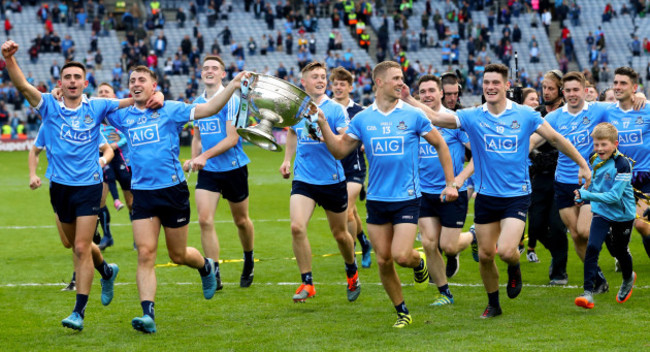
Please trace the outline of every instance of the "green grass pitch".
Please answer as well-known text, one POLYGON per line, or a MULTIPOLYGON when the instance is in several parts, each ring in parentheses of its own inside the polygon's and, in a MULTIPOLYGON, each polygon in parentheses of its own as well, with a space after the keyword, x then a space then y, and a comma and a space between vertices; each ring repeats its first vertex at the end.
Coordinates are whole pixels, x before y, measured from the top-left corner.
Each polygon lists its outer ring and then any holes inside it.
MULTIPOLYGON (((415 291, 412 285, 412 270, 397 268, 402 280, 405 299, 414 321, 411 326, 397 331, 391 327, 396 318, 395 311, 380 283, 376 263, 369 269, 359 269, 363 292, 355 303, 346 301, 344 265, 320 208, 315 211, 307 233, 314 253, 313 271, 317 295, 303 304, 294 304, 291 298, 301 279, 292 256, 289 214, 290 181, 282 179, 277 171, 284 155, 246 146, 249 157, 250 211, 256 229, 255 250, 256 264, 254 285, 247 289, 239 288, 242 252, 228 207, 222 200, 215 219, 224 262, 221 267, 225 287, 210 300, 203 300, 198 272, 185 267, 165 266, 169 261, 162 239, 158 254, 156 310, 157 334, 144 335, 131 329, 130 320, 141 313, 135 280, 136 254, 132 247, 132 234, 126 211, 111 211, 115 245, 104 252, 106 261, 118 263, 120 270, 113 302, 105 308, 100 303, 99 275, 95 275, 83 331, 78 333, 62 327, 60 321, 70 313, 74 303, 74 293, 60 291, 72 273, 71 251, 62 248, 56 231, 45 178, 46 159, 43 154, 38 172, 45 184, 37 191, 30 191, 26 152, 0 153, 0 351, 58 350, 247 351, 470 351, 623 350, 638 351, 650 347, 647 338, 650 290, 650 263, 638 234, 634 234, 630 245, 638 278, 634 293, 628 302, 619 305, 614 299, 622 278, 614 269, 613 260, 605 249, 601 254, 601 266, 611 285, 610 292, 596 297, 595 310, 585 310, 574 305, 572 300, 581 293, 582 265, 572 248, 569 254, 569 287, 547 287, 550 257, 541 244, 537 247, 541 263, 528 263, 522 255, 523 291, 517 299, 509 300, 501 288, 502 316, 485 321, 479 318, 487 302, 476 264, 468 250, 461 254, 460 272, 449 282, 457 303, 443 307, 429 307, 438 291, 433 284, 424 292, 415 291)), ((189 245, 200 248, 200 234, 192 195, 192 222, 189 227, 189 245)), ((505 266, 500 261, 501 283, 505 283, 505 266)), ((196 179, 195 173, 188 179, 192 193, 196 179)), ((189 158, 189 148, 182 148, 181 159, 189 158)), ((365 207, 359 202, 360 213, 365 217, 365 207)), ((470 214, 466 228, 473 222, 470 214)))

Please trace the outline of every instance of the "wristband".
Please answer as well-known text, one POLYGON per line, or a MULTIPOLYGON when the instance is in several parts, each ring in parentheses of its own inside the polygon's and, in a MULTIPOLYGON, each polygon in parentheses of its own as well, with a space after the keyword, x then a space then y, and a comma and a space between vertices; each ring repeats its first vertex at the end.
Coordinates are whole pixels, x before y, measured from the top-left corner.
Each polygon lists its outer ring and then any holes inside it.
POLYGON ((104 162, 104 166, 105 164, 106 166, 107 162, 106 158, 102 156, 103 157, 101 157, 98 159, 104 162))

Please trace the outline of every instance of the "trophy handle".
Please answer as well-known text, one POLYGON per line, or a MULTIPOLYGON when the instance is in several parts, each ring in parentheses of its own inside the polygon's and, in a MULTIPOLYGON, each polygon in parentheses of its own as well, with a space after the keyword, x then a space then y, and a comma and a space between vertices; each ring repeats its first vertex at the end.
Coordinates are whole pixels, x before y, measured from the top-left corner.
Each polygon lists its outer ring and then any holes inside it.
POLYGON ((242 79, 240 87, 240 107, 239 112, 235 121, 235 127, 239 129, 240 128, 246 128, 248 124, 249 96, 249 91, 251 87, 257 78, 257 74, 251 73, 250 77, 244 78, 242 79))

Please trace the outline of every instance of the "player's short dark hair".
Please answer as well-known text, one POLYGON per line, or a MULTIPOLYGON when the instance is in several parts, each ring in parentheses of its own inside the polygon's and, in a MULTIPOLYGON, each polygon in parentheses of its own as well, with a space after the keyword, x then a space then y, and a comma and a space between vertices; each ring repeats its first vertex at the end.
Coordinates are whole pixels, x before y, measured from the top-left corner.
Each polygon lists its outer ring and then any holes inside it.
POLYGON ((491 72, 500 74, 503 78, 506 82, 508 78, 508 73, 509 71, 508 67, 502 64, 489 64, 485 67, 484 74, 484 75, 491 72))
POLYGON ((70 61, 63 65, 63 66, 61 69, 61 75, 63 75, 63 71, 68 68, 71 67, 77 67, 81 69, 83 72, 85 76, 86 72, 86 68, 85 65, 79 62, 75 61, 70 61))
POLYGON ((219 62, 223 70, 225 70, 225 64, 223 60, 218 56, 214 55, 206 55, 203 60, 203 63, 207 62, 205 61, 213 60, 219 62))
POLYGON ((132 70, 132 72, 146 73, 147 74, 155 81, 157 81, 157 77, 156 73, 151 70, 146 66, 142 65, 141 65, 134 67, 132 70))
POLYGON ((442 82, 441 78, 431 74, 425 74, 418 80, 417 85, 416 84, 418 91, 421 84, 429 81, 433 81, 436 83, 439 90, 442 90, 442 82))
POLYGON ((448 72, 441 75, 441 82, 440 86, 442 90, 443 89, 442 87, 446 85, 458 85, 459 81, 459 80, 458 76, 454 73, 452 72, 448 72))
POLYGON ((580 83, 582 87, 586 87, 586 83, 587 83, 585 76, 580 72, 575 71, 571 71, 566 74, 562 77, 562 85, 563 85, 567 82, 572 81, 576 81, 580 83))
POLYGON ((372 74, 372 78, 376 83, 376 78, 381 75, 385 73, 388 69, 393 68, 401 69, 401 68, 400 64, 394 61, 384 61, 380 63, 378 63, 373 69, 372 74))
POLYGON ((614 73, 616 75, 624 75, 629 77, 633 85, 638 84, 639 80, 639 74, 632 68, 628 66, 623 66, 617 68, 614 73))
POLYGON ((331 73, 329 77, 330 82, 332 82, 336 80, 349 82, 348 83, 348 84, 353 85, 353 76, 348 70, 344 68, 339 66, 331 70, 331 73))

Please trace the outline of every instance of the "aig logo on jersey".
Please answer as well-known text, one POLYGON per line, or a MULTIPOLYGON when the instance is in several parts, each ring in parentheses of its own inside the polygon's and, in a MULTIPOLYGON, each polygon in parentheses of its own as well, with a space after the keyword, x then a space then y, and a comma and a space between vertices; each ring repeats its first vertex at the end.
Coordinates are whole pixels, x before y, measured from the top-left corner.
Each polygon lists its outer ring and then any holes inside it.
POLYGON ((299 127, 301 128, 296 128, 296 133, 298 137, 298 142, 301 144, 319 144, 320 142, 315 140, 310 137, 309 133, 305 132, 303 127, 299 127))
POLYGON ((202 135, 211 134, 216 134, 221 133, 221 129, 220 122, 217 118, 213 120, 202 120, 198 121, 199 130, 202 135))
POLYGON ((91 139, 91 130, 77 130, 73 128, 66 124, 62 124, 60 138, 69 142, 77 144, 84 144, 88 143, 91 139))
POLYGON ((568 134, 566 137, 573 145, 577 147, 580 146, 584 146, 589 144, 590 139, 589 135, 589 131, 586 130, 573 133, 568 134))
POLYGON ((638 130, 620 131, 619 129, 619 142, 621 146, 643 145, 642 130, 638 130))
POLYGON ((485 146, 485 150, 489 152, 500 153, 513 153, 517 152, 517 145, 518 137, 516 136, 484 135, 485 146))
POLYGON ((372 152, 374 156, 404 155, 404 136, 396 136, 394 137, 379 137, 371 138, 372 152))
POLYGON ((153 125, 145 126, 134 128, 128 130, 129 137, 133 146, 143 145, 158 142, 160 139, 158 129, 158 124, 153 125))
POLYGON ((434 146, 433 146, 426 141, 420 141, 419 146, 419 154, 420 158, 438 158, 438 154, 437 151, 434 146))

